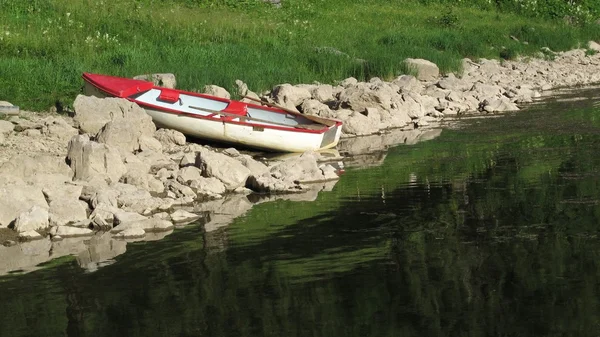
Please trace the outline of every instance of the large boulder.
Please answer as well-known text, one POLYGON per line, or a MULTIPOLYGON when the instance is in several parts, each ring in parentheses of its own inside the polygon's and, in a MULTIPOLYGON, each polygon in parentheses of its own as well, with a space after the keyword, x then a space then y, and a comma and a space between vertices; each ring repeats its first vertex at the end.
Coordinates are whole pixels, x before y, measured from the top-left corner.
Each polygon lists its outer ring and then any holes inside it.
POLYGON ((423 81, 432 81, 436 80, 439 76, 439 70, 438 66, 434 63, 430 61, 422 59, 416 59, 408 58, 404 60, 404 62, 408 68, 416 73, 416 78, 423 81))
POLYGON ((18 233, 38 230, 43 230, 49 227, 49 216, 48 209, 44 207, 38 205, 34 205, 28 210, 20 214, 16 219, 14 229, 18 233))
POLYGON ((73 199, 58 199, 49 202, 49 217, 50 225, 55 226, 60 226, 74 223, 88 219, 87 218, 87 205, 84 201, 73 199))
POLYGON ((471 84, 464 80, 457 78, 452 72, 446 76, 438 81, 437 86, 443 89, 457 91, 466 91, 471 88, 471 84))
POLYGON ((174 74, 170 73, 156 73, 154 74, 147 74, 135 76, 134 79, 138 80, 151 81, 155 84, 153 85, 168 88, 172 88, 170 89, 176 88, 176 78, 174 74))
POLYGON ((188 166, 181 168, 177 174, 177 180, 181 182, 182 183, 186 184, 190 181, 196 180, 201 178, 202 176, 202 171, 198 168, 194 166, 188 166))
POLYGON ((250 103, 257 104, 256 100, 260 101, 260 98, 258 94, 250 90, 249 89, 247 84, 240 80, 236 80, 235 83, 236 91, 239 96, 242 97, 242 102, 246 103, 250 103), (250 98, 245 98, 246 96, 250 98))
POLYGON ((325 174, 318 165, 317 161, 318 155, 313 152, 306 152, 299 156, 296 156, 276 164, 271 169, 271 176, 284 182, 295 183, 313 182, 327 180, 325 174))
POLYGON ((29 184, 40 186, 47 186, 72 180, 73 172, 65 162, 64 157, 60 157, 44 154, 37 154, 32 156, 22 155, 13 156, 9 161, 0 164, 0 176, 8 176, 17 177, 29 184))
POLYGON ((123 110, 125 106, 121 104, 126 100, 118 98, 101 98, 90 96, 78 95, 75 100, 73 107, 74 107, 74 116, 73 116, 76 126, 84 133, 93 134, 93 135, 97 134, 104 125, 112 120, 114 116, 123 114, 123 110))
POLYGON ((14 129, 14 124, 8 121, 4 120, 0 120, 0 134, 5 135, 7 135, 11 133, 14 129))
POLYGON ((250 170, 237 160, 226 155, 210 151, 206 149, 202 149, 197 153, 196 162, 196 167, 201 169, 204 177, 214 177, 223 182, 228 190, 235 190, 236 188, 244 186, 248 177, 251 173, 250 170))
POLYGON ((0 228, 5 228, 21 214, 21 213, 29 211, 32 207, 37 206, 48 209, 48 204, 42 192, 41 188, 33 186, 19 185, 10 185, 8 186, 0 186, 0 228))
POLYGON ((492 98, 496 98, 500 97, 504 90, 503 88, 497 85, 492 84, 488 84, 477 82, 471 87, 470 91, 472 95, 481 101, 492 98))
POLYGON ((127 171, 125 166, 118 151, 107 144, 102 144, 91 141, 87 135, 78 135, 69 141, 67 158, 74 173, 74 179, 88 181, 98 178, 112 182, 117 182, 127 171))
POLYGON ((323 117, 328 118, 335 118, 335 113, 330 110, 329 106, 315 99, 311 99, 303 102, 301 109, 304 114, 310 115, 314 115, 323 117))
POLYGON ((208 178, 204 177, 199 178, 191 181, 190 183, 190 187, 196 190, 197 194, 212 197, 218 197, 226 192, 225 186, 219 179, 212 177, 208 178))
POLYGON ((216 85, 206 85, 203 89, 203 93, 210 95, 227 99, 230 99, 231 97, 230 93, 224 88, 216 85))
POLYGON ((58 236, 62 238, 77 237, 83 237, 95 235, 92 230, 86 228, 82 228, 67 226, 54 226, 50 231, 51 236, 58 236))
POLYGON ((310 91, 313 99, 323 103, 326 103, 334 100, 333 93, 333 88, 331 85, 323 84, 315 87, 310 91))
POLYGON ((359 84, 346 88, 340 93, 339 98, 340 106, 343 108, 347 108, 356 111, 361 112, 370 107, 378 107, 384 109, 389 109, 391 106, 392 98, 391 93, 387 90, 373 90, 367 83, 359 83, 359 84))
POLYGON ((518 106, 514 103, 511 102, 509 98, 505 97, 497 98, 486 100, 482 103, 483 110, 487 112, 493 112, 514 111, 519 110, 518 106))
POLYGON ((167 231, 173 228, 174 226, 172 222, 166 220, 155 218, 149 218, 145 219, 124 222, 115 227, 110 232, 116 234, 126 230, 135 229, 142 229, 146 232, 156 232, 167 231))
MULTIPOLYGON (((103 143, 118 149, 122 154, 131 153, 135 151, 140 150, 141 144, 144 137, 151 137, 155 134, 156 128, 151 117, 141 108, 135 103, 122 99, 116 99, 116 103, 120 106, 121 113, 113 113, 111 121, 104 125, 96 135, 96 139, 99 143, 103 143)), ((111 100, 110 97, 104 100, 111 100)))
POLYGON ((286 108, 293 110, 297 110, 296 107, 302 104, 306 100, 312 97, 311 93, 307 88, 293 86, 289 84, 281 84, 273 88, 271 95, 278 104, 286 108))
POLYGON ((399 90, 404 92, 407 91, 411 91, 420 92, 422 89, 422 85, 414 76, 410 75, 401 75, 393 80, 390 84, 397 86, 399 90))
POLYGON ((54 138, 64 142, 68 142, 71 138, 79 133, 78 129, 74 128, 65 118, 58 116, 49 116, 44 118, 44 122, 41 131, 42 134, 51 138, 54 138))
POLYGON ((179 145, 186 145, 186 138, 184 134, 175 130, 162 128, 157 130, 154 134, 154 138, 160 141, 164 149, 169 149, 173 147, 179 145))
POLYGON ((350 114, 350 116, 346 118, 345 117, 342 129, 345 134, 356 135, 366 135, 374 133, 379 131, 380 120, 377 120, 369 117, 361 113, 355 111, 350 114))

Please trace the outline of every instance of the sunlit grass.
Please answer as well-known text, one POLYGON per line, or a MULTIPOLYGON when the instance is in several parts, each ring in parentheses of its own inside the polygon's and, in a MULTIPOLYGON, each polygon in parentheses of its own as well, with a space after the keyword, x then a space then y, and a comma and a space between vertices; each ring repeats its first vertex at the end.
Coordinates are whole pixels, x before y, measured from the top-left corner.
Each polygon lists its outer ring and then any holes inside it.
POLYGON ((262 91, 280 83, 330 83, 352 76, 362 80, 376 76, 389 79, 406 72, 401 61, 407 57, 424 58, 435 62, 443 72, 459 71, 462 57, 487 58, 532 54, 545 45, 554 50, 564 50, 600 36, 598 29, 570 26, 563 23, 467 8, 452 8, 442 5, 422 5, 415 1, 392 2, 384 1, 311 1, 287 0, 280 9, 258 2, 247 1, 233 7, 228 1, 200 2, 203 6, 190 6, 190 1, 117 0, 111 1, 37 0, 28 2, 10 0, 0 3, 0 98, 29 109, 46 109, 52 105, 71 105, 82 84, 80 74, 85 71, 124 76, 158 72, 173 72, 178 78, 178 87, 189 90, 202 88, 206 84, 215 84, 231 89, 236 78, 247 82, 253 91, 262 91), (522 42, 511 40, 511 35, 516 37, 522 42))

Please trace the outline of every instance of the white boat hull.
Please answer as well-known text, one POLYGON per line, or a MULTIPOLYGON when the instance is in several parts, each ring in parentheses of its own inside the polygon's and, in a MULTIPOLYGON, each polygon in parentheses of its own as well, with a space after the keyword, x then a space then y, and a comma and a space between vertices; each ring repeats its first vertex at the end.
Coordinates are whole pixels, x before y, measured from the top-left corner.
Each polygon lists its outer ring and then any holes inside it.
POLYGON ((236 143, 251 147, 274 151, 295 152, 316 151, 335 147, 339 141, 341 131, 340 127, 334 126, 328 131, 324 133, 315 133, 293 132, 268 128, 262 128, 245 125, 227 123, 222 121, 202 119, 145 108, 146 112, 152 117, 157 126, 177 130, 187 135, 195 137, 230 143, 236 143), (334 137, 334 141, 323 146, 324 140, 330 137, 334 137))

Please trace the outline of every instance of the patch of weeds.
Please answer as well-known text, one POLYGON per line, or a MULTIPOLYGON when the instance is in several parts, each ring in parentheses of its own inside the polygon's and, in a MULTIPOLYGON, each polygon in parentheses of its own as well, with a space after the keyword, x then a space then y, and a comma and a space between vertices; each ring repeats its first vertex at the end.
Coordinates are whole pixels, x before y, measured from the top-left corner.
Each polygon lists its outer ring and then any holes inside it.
POLYGON ((511 48, 502 48, 504 49, 500 50, 499 55, 502 59, 507 60, 513 60, 517 58, 518 54, 518 53, 515 49, 511 48))
POLYGON ((434 17, 432 21, 439 26, 445 28, 453 28, 458 27, 459 23, 459 19, 457 15, 453 12, 452 8, 448 8, 440 17, 434 17))
POLYGON ((593 56, 597 54, 598 52, 597 50, 593 49, 586 49, 585 51, 585 55, 588 56, 593 56))

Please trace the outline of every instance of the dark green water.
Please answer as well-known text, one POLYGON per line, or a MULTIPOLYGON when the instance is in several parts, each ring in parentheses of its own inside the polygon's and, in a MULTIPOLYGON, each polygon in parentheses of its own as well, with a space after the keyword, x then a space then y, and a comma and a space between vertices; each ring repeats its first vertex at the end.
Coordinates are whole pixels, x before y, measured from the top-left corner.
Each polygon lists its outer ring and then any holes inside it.
POLYGON ((331 192, 322 192, 315 202, 278 201, 258 205, 228 226, 207 234, 199 224, 177 231, 161 241, 127 245, 127 253, 116 257, 116 263, 85 274, 73 260, 61 261, 54 266, 31 273, 0 278, 0 336, 450 336, 596 336, 600 335, 600 119, 599 88, 576 93, 586 99, 575 101, 551 101, 528 110, 491 119, 468 119, 431 141, 391 149, 382 165, 367 169, 349 169, 331 192))

